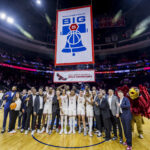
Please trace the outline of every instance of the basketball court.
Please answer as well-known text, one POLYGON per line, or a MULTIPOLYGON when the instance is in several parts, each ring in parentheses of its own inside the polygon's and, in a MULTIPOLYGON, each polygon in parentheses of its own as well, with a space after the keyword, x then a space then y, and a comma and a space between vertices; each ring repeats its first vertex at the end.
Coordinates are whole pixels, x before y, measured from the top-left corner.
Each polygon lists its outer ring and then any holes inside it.
MULTIPOLYGON (((78 133, 69 135, 60 135, 54 131, 51 135, 45 134, 47 133, 42 134, 38 134, 36 133, 32 138, 31 133, 30 131, 28 135, 23 134, 25 133, 20 133, 20 130, 18 130, 17 133, 13 134, 13 135, 6 132, 5 134, 0 134, 0 149, 3 150, 27 150, 31 149, 35 150, 62 150, 66 149, 71 150, 79 150, 77 149, 86 150, 101 150, 99 149, 106 150, 121 150, 126 148, 118 142, 120 141, 112 141, 104 142, 104 139, 100 137, 99 139, 95 134, 93 137, 85 136, 84 137, 83 133, 79 134, 78 133)), ((138 136, 137 132, 133 133, 133 149, 138 150, 150 150, 150 126, 150 122, 148 119, 144 119, 145 123, 143 126, 144 132, 144 139, 140 139, 136 136, 138 136)), ((0 121, 2 124, 3 116, 3 112, 4 111, 0 110, 0 121)))

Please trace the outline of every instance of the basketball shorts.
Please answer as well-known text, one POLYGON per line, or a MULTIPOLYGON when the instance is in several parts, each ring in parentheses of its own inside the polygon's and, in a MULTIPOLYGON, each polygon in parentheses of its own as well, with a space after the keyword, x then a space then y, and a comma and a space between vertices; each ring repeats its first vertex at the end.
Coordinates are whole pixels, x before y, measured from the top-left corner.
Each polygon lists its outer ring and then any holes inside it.
POLYGON ((52 109, 50 105, 44 105, 43 115, 44 114, 52 114, 52 109))
POLYGON ((83 108, 78 108, 77 111, 77 115, 81 115, 84 116, 85 114, 85 109, 83 108))
POLYGON ((63 114, 60 110, 60 115, 66 115, 64 116, 68 115, 68 109, 66 108, 62 108, 63 114))
POLYGON ((93 109, 86 109, 86 116, 89 117, 93 117, 94 115, 93 109))
POLYGON ((72 116, 76 116, 76 109, 71 109, 70 107, 69 112, 69 114, 67 115, 72 116))

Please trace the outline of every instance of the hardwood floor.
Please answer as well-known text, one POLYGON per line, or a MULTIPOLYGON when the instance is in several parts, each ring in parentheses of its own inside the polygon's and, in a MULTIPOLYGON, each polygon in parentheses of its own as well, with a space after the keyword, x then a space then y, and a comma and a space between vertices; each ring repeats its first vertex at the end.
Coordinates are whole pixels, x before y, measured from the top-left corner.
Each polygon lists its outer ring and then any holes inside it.
MULTIPOLYGON (((36 139, 42 142, 43 143, 41 143, 37 141, 31 136, 30 131, 28 135, 23 134, 25 133, 20 133, 20 131, 16 131, 18 132, 14 134, 5 133, 0 135, 0 150, 65 150, 66 148, 52 147, 50 145, 66 147, 80 147, 92 145, 99 143, 103 141, 103 138, 97 138, 95 134, 92 138, 88 136, 84 136, 82 132, 82 134, 75 133, 77 134, 67 135, 59 135, 59 133, 53 132, 51 136, 45 133, 43 134, 39 134, 35 133, 35 135, 34 135, 36 139), (49 144, 49 145, 45 145, 45 144, 49 144)), ((145 124, 143 125, 144 133, 144 139, 139 139, 138 136, 137 132, 133 133, 133 150, 150 150, 150 120, 144 118, 145 124)), ((80 148, 82 150, 122 150, 126 148, 123 145, 119 144, 119 141, 108 141, 110 142, 105 142, 98 145, 93 146, 89 147, 80 148)), ((0 110, 0 131, 1 129, 3 118, 3 110, 0 110)), ((67 149, 75 150, 80 149, 78 148, 67 148, 67 149)))

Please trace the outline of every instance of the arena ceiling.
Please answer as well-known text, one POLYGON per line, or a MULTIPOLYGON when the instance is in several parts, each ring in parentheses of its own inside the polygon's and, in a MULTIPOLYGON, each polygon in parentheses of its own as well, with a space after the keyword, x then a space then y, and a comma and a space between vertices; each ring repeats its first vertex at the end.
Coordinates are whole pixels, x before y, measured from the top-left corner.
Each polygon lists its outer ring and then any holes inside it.
MULTIPOLYGON (((40 40, 42 39, 42 41, 49 42, 49 36, 55 37, 52 26, 53 24, 55 27, 56 11, 57 9, 61 9, 66 8, 80 6, 92 4, 93 6, 93 16, 95 17, 106 14, 110 14, 114 15, 116 13, 120 10, 122 10, 124 14, 125 13, 126 13, 135 7, 142 1, 140 0, 41 0, 42 4, 40 6, 36 4, 36 0, 0 0, 0 12, 4 12, 13 17, 18 24, 25 30, 35 37, 35 39, 40 40), (45 14, 46 14, 50 17, 51 25, 48 24, 45 18, 45 14)), ((0 22, 0 26, 3 26, 21 34, 17 29, 13 27, 2 22, 0 22)), ((146 0, 141 0, 144 1, 148 1, 146 0)))

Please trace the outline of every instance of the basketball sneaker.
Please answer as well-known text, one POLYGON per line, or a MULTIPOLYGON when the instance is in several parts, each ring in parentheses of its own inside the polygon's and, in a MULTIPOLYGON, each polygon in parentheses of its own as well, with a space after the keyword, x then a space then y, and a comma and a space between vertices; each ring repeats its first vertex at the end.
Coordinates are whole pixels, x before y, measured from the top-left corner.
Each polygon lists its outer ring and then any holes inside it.
POLYGON ((21 134, 24 130, 25 129, 21 129, 21 134))
POLYGON ((57 134, 59 131, 59 129, 57 127, 56 130, 57 134))
POLYGON ((10 131, 7 133, 13 134, 14 132, 12 131, 14 130, 10 131))
POLYGON ((81 131, 81 127, 79 127, 79 130, 78 132, 80 135, 81 131))
POLYGON ((31 135, 34 135, 35 131, 34 129, 31 133, 31 135))
POLYGON ((49 128, 46 128, 46 133, 50 132, 49 131, 49 128))
POLYGON ((128 146, 126 150, 132 150, 132 147, 130 146, 128 146))
POLYGON ((38 135, 39 134, 41 133, 39 128, 37 131, 38 135))
POLYGON ((93 136, 91 131, 90 133, 89 131, 89 136, 92 137, 93 136))
POLYGON ((2 129, 1 133, 4 133, 5 131, 5 129, 2 129))
POLYGON ((67 133, 70 134, 72 133, 72 130, 71 130, 67 133))
POLYGON ((63 129, 61 129, 59 134, 61 135, 63 133, 63 129))
POLYGON ((40 132, 41 133, 43 133, 45 131, 45 127, 44 126, 40 132))
POLYGON ((68 134, 66 128, 64 132, 66 134, 68 134))
POLYGON ((74 128, 73 130, 73 134, 77 133, 76 132, 74 128))
POLYGON ((87 134, 86 130, 84 128, 84 136, 88 135, 87 134))
POLYGON ((142 139, 144 138, 142 134, 139 134, 139 138, 142 139))
POLYGON ((52 130, 50 130, 48 134, 51 135, 52 134, 52 130))
POLYGON ((25 130, 25 135, 29 134, 28 133, 28 130, 25 130))
POLYGON ((100 131, 97 133, 97 137, 101 137, 102 135, 100 131))

